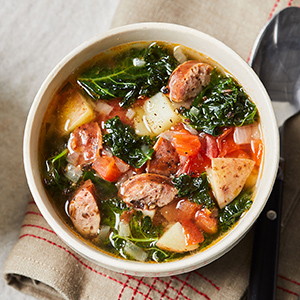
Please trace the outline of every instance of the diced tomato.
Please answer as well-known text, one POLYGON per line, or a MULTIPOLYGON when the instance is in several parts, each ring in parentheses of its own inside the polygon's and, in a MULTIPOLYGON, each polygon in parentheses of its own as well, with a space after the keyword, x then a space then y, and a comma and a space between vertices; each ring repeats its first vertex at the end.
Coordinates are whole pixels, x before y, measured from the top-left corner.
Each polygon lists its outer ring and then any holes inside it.
POLYGON ((176 222, 178 221, 178 211, 176 207, 178 202, 178 201, 175 200, 168 204, 164 206, 160 209, 160 212, 163 216, 169 223, 176 222))
POLYGON ((180 221, 180 222, 183 227, 185 239, 185 242, 187 246, 193 245, 204 242, 204 238, 203 234, 193 222, 189 220, 184 220, 186 221, 180 221))
POLYGON ((225 157, 238 158, 242 158, 251 159, 252 157, 245 151, 241 149, 228 153, 230 154, 225 155, 225 157))
POLYGON ((172 141, 175 148, 178 154, 184 156, 191 156, 191 157, 195 156, 199 152, 201 145, 198 135, 194 135, 183 129, 177 132, 174 132, 172 141))
POLYGON ((127 109, 120 107, 119 102, 120 102, 120 98, 117 98, 109 100, 109 105, 113 107, 113 108, 109 114, 108 115, 100 114, 97 116, 97 120, 99 124, 102 124, 106 122, 107 120, 112 118, 116 116, 119 116, 120 120, 125 124, 132 126, 133 126, 133 120, 131 120, 126 116, 127 112, 127 109))
POLYGON ((121 172, 117 166, 115 162, 115 158, 114 157, 106 156, 100 156, 93 164, 93 169, 104 179, 111 182, 114 182, 118 180, 122 173, 121 172))
POLYGON ((231 128, 226 130, 216 139, 219 151, 219 157, 224 157, 231 152, 232 152, 239 149, 239 147, 234 141, 233 135, 234 131, 233 128, 231 128))
POLYGON ((186 162, 179 171, 178 174, 178 175, 183 174, 188 174, 191 176, 196 177, 201 175, 202 173, 206 168, 208 166, 211 164, 211 160, 200 152, 194 157, 188 158, 188 160, 186 162))
POLYGON ((186 199, 182 199, 178 201, 173 201, 160 209, 161 214, 166 218, 169 223, 173 222, 189 220, 193 219, 197 210, 201 209, 200 205, 196 203, 193 203, 186 199))
POLYGON ((200 209, 201 207, 199 204, 188 201, 190 200, 184 199, 183 200, 179 200, 176 206, 177 209, 179 213, 178 220, 182 220, 186 219, 190 220, 194 218, 196 211, 200 209))
POLYGON ((218 228, 218 224, 217 219, 212 217, 204 210, 198 210, 195 215, 195 223, 197 226, 199 228, 205 232, 209 234, 213 234, 217 232, 218 228))
POLYGON ((264 150, 264 146, 261 140, 252 140, 251 143, 251 149, 253 153, 253 160, 255 160, 256 164, 259 166, 261 162, 262 158, 263 150, 264 150))
POLYGON ((208 134, 204 134, 200 140, 201 144, 201 152, 207 156, 209 159, 218 157, 219 153, 219 151, 217 143, 217 138, 213 136, 208 134))

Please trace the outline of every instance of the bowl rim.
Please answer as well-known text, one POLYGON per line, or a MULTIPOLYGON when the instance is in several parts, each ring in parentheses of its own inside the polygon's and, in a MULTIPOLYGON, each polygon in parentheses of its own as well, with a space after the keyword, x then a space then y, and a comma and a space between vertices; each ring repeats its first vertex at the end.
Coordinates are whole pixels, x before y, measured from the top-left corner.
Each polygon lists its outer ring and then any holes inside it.
MULTIPOLYGON (((255 73, 247 63, 236 53, 222 42, 211 36, 198 30, 188 27, 176 24, 155 22, 146 22, 127 25, 111 29, 104 33, 96 36, 81 44, 63 58, 53 69, 46 78, 37 93, 31 106, 27 119, 25 127, 23 143, 23 158, 26 177, 32 195, 40 211, 50 226, 64 242, 81 255, 91 261, 108 269, 133 275, 154 276, 166 276, 178 274, 190 271, 203 266, 215 260, 227 252, 238 243, 241 238, 247 233, 261 212, 271 192, 276 177, 279 158, 279 137, 278 130, 271 131, 273 142, 271 157, 273 164, 269 164, 269 168, 268 172, 269 176, 266 180, 269 188, 264 190, 260 196, 261 200, 260 205, 253 205, 248 213, 240 220, 238 225, 222 238, 222 244, 221 241, 209 247, 209 251, 202 251, 182 259, 163 263, 148 263, 125 260, 111 256, 88 245, 79 238, 64 224, 62 220, 50 205, 49 199, 43 200, 45 194, 37 186, 36 181, 40 176, 38 170, 34 169, 34 155, 37 151, 32 144, 32 139, 39 139, 32 134, 35 123, 35 116, 39 108, 42 99, 51 82, 55 77, 72 59, 83 51, 106 38, 114 38, 130 31, 164 30, 175 31, 179 34, 189 35, 193 37, 198 37, 221 49, 244 69, 251 81, 255 83, 266 101, 265 106, 269 116, 268 122, 277 127, 275 115, 268 95, 263 85, 255 73)), ((119 45, 117 38, 116 45, 119 45)))

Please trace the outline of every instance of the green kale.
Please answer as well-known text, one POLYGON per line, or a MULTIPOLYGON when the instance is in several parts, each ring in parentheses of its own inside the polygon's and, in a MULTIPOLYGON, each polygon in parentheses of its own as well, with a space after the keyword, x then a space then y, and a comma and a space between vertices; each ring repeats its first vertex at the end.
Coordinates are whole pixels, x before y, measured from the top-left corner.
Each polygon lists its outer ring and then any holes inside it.
POLYGON ((145 96, 150 97, 157 93, 162 87, 166 85, 170 75, 176 67, 178 63, 168 48, 161 46, 157 43, 153 43, 148 48, 140 49, 133 48, 115 57, 116 62, 115 66, 103 66, 96 65, 81 75, 77 80, 78 84, 95 100, 102 99, 122 98, 120 105, 128 108, 140 96, 145 96), (142 64, 134 65, 134 59, 138 59, 142 64))
POLYGON ((117 188, 114 183, 107 181, 96 175, 96 173, 92 170, 85 170, 84 172, 83 170, 82 180, 86 181, 86 180, 90 179, 93 183, 96 189, 98 194, 102 200, 108 199, 116 196, 118 192, 117 188))
POLYGON ((144 216, 142 212, 140 211, 136 211, 133 216, 129 223, 130 227, 131 234, 131 238, 129 238, 131 241, 141 243, 147 243, 148 245, 145 246, 149 246, 149 241, 150 243, 154 241, 156 242, 159 236, 162 235, 162 227, 160 226, 154 226, 150 217, 148 216, 144 216))
POLYGON ((107 225, 113 228, 117 229, 120 217, 123 212, 129 209, 126 204, 125 202, 121 201, 117 198, 111 198, 113 199, 102 200, 100 201, 100 205, 99 209, 101 213, 101 225, 107 225))
POLYGON ((241 194, 230 203, 220 210, 219 215, 219 223, 222 231, 224 232, 231 228, 238 220, 245 211, 249 210, 252 204, 252 194, 248 192, 242 192, 241 194))
POLYGON ((154 226, 150 217, 148 216, 144 216, 141 211, 135 211, 129 223, 130 231, 130 236, 124 237, 119 235, 117 230, 112 234, 111 234, 109 238, 111 245, 118 254, 126 258, 128 256, 124 253, 124 249, 128 244, 133 243, 137 247, 138 247, 147 254, 148 259, 160 262, 170 257, 171 253, 167 251, 164 251, 155 246, 156 242, 163 233, 162 225, 154 226))
POLYGON ((127 125, 124 125, 118 116, 115 117, 106 121, 105 126, 108 133, 103 136, 103 140, 106 145, 110 148, 113 154, 132 166, 136 168, 140 168, 147 160, 151 159, 151 156, 154 151, 152 147, 155 141, 148 136, 138 136, 132 127, 127 125))
POLYGON ((178 177, 173 177, 173 182, 178 191, 178 196, 186 198, 192 202, 194 202, 210 209, 214 207, 215 204, 210 194, 211 189, 205 172, 203 172, 200 177, 192 177, 186 174, 182 174, 178 177))
POLYGON ((57 155, 45 161, 46 167, 46 173, 44 179, 45 184, 49 187, 57 186, 60 190, 64 190, 70 186, 70 181, 65 177, 64 173, 64 169, 67 164, 66 157, 68 153, 68 149, 65 149, 57 155))
POLYGON ((96 175, 93 170, 83 170, 82 174, 77 183, 70 181, 65 175, 65 170, 68 163, 66 159, 68 152, 67 148, 62 151, 62 152, 55 156, 45 161, 46 167, 46 173, 44 177, 44 182, 48 188, 57 187, 66 194, 70 193, 78 188, 83 181, 90 179, 94 184, 98 193, 102 199, 105 199, 113 197, 117 194, 117 190, 116 186, 112 183, 105 180, 96 175))
POLYGON ((221 127, 241 126, 254 123, 258 117, 257 109, 255 105, 248 97, 239 84, 232 78, 218 74, 214 68, 211 75, 211 80, 209 84, 194 100, 190 108, 189 109, 182 107, 178 110, 189 124, 196 129, 217 137, 223 132, 221 127))

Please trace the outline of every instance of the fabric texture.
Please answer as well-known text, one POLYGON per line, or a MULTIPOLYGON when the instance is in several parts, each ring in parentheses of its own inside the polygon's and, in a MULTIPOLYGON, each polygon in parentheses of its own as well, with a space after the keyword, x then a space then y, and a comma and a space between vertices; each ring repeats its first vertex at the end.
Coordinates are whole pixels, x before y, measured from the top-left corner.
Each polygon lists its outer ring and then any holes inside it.
MULTIPOLYGON (((39 211, 34 201, 30 199, 18 242, 10 253, 3 270, 3 275, 9 285, 38 299, 136 299, 231 299, 245 299, 249 277, 253 234, 252 230, 229 252, 211 264, 190 273, 168 277, 143 278, 113 272, 98 266, 77 254, 64 243, 49 226, 39 211)), ((147 1, 121 0, 113 21, 113 27, 131 23, 152 21, 176 23, 195 28, 211 35, 228 45, 247 61, 252 47, 258 34, 267 21, 276 13, 287 6, 293 5, 300 6, 300 1, 253 0, 227 1, 217 0, 213 1, 185 0, 159 0, 147 1)), ((296 299, 300 293, 300 268, 298 255, 300 247, 300 233, 297 227, 300 216, 299 189, 297 182, 300 177, 299 163, 300 163, 299 140, 300 117, 296 116, 287 123, 285 133, 286 145, 296 145, 283 150, 288 158, 286 162, 286 176, 284 195, 281 242, 277 292, 277 299, 296 299)))

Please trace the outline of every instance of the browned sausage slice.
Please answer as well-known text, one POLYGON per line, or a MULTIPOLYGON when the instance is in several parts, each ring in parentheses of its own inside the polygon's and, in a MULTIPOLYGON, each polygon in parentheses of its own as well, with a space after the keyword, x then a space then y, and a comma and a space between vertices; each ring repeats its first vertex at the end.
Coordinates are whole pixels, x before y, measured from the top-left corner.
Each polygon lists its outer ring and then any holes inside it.
POLYGON ((196 97, 202 90, 210 81, 210 75, 213 67, 208 64, 193 60, 191 60, 179 65, 173 72, 170 77, 168 85, 170 99, 175 102, 180 102, 190 100, 196 97))
POLYGON ((100 128, 97 122, 87 123, 82 125, 75 129, 73 133, 71 133, 68 143, 68 151, 69 149, 68 159, 75 165, 85 165, 91 163, 96 160, 99 155, 99 150, 102 149, 102 136, 100 128))
POLYGON ((143 173, 132 177, 130 179, 123 183, 120 189, 120 195, 127 204, 133 206, 137 208, 146 209, 154 209, 156 206, 161 207, 171 202, 174 198, 177 193, 177 189, 172 185, 170 179, 164 176, 160 175, 147 173, 143 173))
POLYGON ((69 205, 69 214, 75 228, 83 237, 88 238, 92 238, 96 236, 98 232, 100 225, 100 216, 99 209, 97 203, 95 199, 95 188, 91 180, 87 180, 77 191, 74 197, 71 201, 69 205))
POLYGON ((179 163, 180 163, 178 155, 175 149, 170 141, 161 137, 160 137, 156 143, 154 147, 154 152, 152 155, 151 159, 148 164, 148 172, 163 175, 168 177, 171 175, 176 173, 179 167, 179 163))

